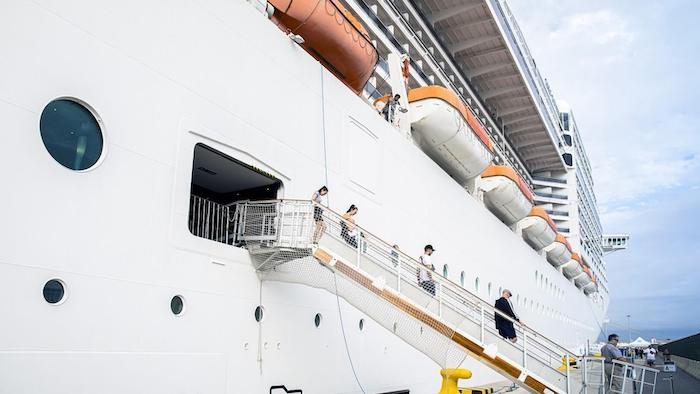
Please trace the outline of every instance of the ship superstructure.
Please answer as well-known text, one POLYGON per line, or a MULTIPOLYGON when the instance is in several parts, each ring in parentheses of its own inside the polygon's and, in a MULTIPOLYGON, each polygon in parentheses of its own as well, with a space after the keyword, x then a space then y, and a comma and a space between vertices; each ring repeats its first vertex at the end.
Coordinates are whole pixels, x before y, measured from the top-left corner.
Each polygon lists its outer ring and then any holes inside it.
POLYGON ((0 392, 269 393, 283 385, 313 393, 436 391, 438 366, 470 368, 473 386, 508 379, 533 392, 570 392, 581 385, 581 375, 560 367, 598 336, 609 301, 601 252, 627 241, 625 235, 602 241, 588 162, 577 131, 571 128, 536 66, 506 2, 493 0, 471 1, 220 1, 94 3, 13 0, 0 6, 0 33, 13 39, 0 42, 0 112, 7 123, 8 142, 2 149, 6 180, 13 192, 3 194, 2 206, 12 207, 0 229, 0 285, 10 294, 0 306, 5 319, 0 342, 0 392), (521 321, 517 343, 504 342, 495 328, 493 303, 504 288, 513 291, 512 303, 521 321), (417 258, 426 243, 435 244, 434 295, 419 286, 417 258), (393 120, 378 113, 396 93, 401 96, 393 120), (307 200, 324 184, 330 191, 320 206, 307 200), (354 229, 342 215, 352 205, 360 206, 354 229))

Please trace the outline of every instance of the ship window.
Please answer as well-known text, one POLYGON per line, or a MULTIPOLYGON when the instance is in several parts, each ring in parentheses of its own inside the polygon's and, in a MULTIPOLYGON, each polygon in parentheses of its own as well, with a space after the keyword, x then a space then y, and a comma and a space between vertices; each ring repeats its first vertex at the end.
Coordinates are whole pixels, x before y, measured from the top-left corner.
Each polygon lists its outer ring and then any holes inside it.
POLYGON ((259 305, 255 308, 254 315, 256 322, 261 322, 264 316, 264 308, 261 306, 259 305))
POLYGON ((93 111, 77 99, 62 98, 50 102, 41 113, 39 127, 42 140, 49 154, 60 164, 68 169, 80 171, 88 169, 94 166, 102 156, 104 143, 100 123, 93 111))
POLYGON ((460 284, 463 288, 465 284, 465 273, 463 270, 460 274, 460 284))
POLYGON ((200 143, 195 146, 192 173, 190 203, 188 225, 190 232, 196 236, 223 243, 233 244, 232 224, 231 219, 235 210, 235 203, 244 200, 265 200, 276 199, 282 186, 282 182, 264 171, 235 159, 206 145, 200 143))
POLYGON ((573 166, 573 155, 570 153, 564 153, 562 156, 564 161, 567 166, 573 166))
POLYGON ((43 289, 43 294, 44 298, 48 303, 53 304, 59 304, 64 300, 65 296, 65 287, 62 281, 57 279, 53 279, 48 281, 45 285, 43 289))
POLYGON ((320 327, 322 320, 322 315, 319 313, 317 313, 314 318, 314 324, 316 328, 320 327))
POLYGON ((563 134, 564 142, 567 146, 572 146, 572 138, 570 134, 563 134))
POLYGON ((448 274, 448 266, 446 263, 443 267, 443 277, 447 278, 448 274))
POLYGON ((184 301, 182 297, 183 296, 177 295, 171 299, 170 306, 172 313, 177 316, 182 314, 184 310, 184 301))
POLYGON ((359 330, 362 331, 363 331, 365 322, 364 323, 364 319, 360 319, 359 322, 359 330))
POLYGON ((491 296, 492 290, 492 285, 490 281, 487 286, 487 292, 488 296, 491 296))
POLYGON ((475 291, 478 292, 479 290, 479 278, 477 278, 479 277, 475 278, 475 291))

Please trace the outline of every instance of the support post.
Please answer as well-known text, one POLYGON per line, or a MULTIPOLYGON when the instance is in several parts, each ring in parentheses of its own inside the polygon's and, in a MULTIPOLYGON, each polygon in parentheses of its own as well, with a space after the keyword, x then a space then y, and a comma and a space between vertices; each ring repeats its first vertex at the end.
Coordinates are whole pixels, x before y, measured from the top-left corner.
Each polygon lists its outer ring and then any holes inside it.
POLYGON ((484 343, 485 339, 485 314, 483 305, 480 305, 480 340, 482 344, 484 343))
POLYGON ((522 328, 523 334, 523 368, 526 369, 527 369, 527 333, 524 328, 522 328))

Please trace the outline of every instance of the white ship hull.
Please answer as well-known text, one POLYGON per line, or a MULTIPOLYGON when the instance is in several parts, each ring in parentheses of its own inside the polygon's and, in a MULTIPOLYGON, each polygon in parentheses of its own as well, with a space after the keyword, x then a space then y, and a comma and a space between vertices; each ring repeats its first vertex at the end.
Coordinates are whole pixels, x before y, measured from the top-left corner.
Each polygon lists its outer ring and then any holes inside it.
MULTIPOLYGON (((417 255, 425 243, 435 243, 438 271, 446 263, 455 281, 465 271, 465 287, 493 303, 500 287, 512 289, 521 320, 572 350, 597 337, 608 304, 594 303, 451 178, 420 149, 401 135, 251 6, 242 1, 132 1, 113 3, 78 1, 5 1, 0 8, 0 115, 4 121, 1 160, 6 188, 0 202, 6 209, 0 231, 0 287, 4 296, 0 302, 0 393, 267 393, 272 385, 282 384, 309 393, 359 393, 348 355, 366 392, 410 389, 412 393, 436 392, 439 386, 438 365, 369 320, 360 332, 361 312, 338 300, 324 291, 298 285, 259 281, 246 250, 192 236, 187 227, 194 145, 200 142, 283 180, 282 198, 306 198, 323 183, 331 189, 330 206, 340 211, 352 203, 360 206, 359 223, 417 255), (45 104, 63 95, 78 98, 92 105, 103 120, 107 154, 97 168, 79 173, 60 167, 46 151, 39 136, 38 119, 45 104), (67 299, 59 305, 48 305, 40 294, 45 281, 59 277, 66 285, 67 299), (185 314, 173 316, 168 305, 175 294, 185 297, 185 314), (265 306, 265 319, 258 325, 253 312, 257 305, 265 306), (314 314, 323 314, 321 327, 314 327, 314 314), (344 323, 348 354, 339 317, 344 323), (542 273, 549 285, 539 284, 542 273)), ((475 371, 473 385, 496 380, 496 375, 469 358, 464 365, 475 371)))

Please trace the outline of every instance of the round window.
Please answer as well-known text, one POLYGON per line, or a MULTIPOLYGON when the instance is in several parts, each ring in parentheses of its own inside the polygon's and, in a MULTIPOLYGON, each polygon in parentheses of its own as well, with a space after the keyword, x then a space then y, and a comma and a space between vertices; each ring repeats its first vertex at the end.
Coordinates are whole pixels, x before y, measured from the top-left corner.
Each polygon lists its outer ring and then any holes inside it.
POLYGON ((44 298, 48 303, 53 304, 57 304, 63 301, 65 296, 65 290, 64 285, 59 279, 53 279, 48 281, 45 285, 43 289, 43 294, 44 298))
POLYGON ((171 310, 174 315, 179 315, 183 313, 184 307, 184 301, 182 297, 183 296, 177 295, 171 299, 171 303, 170 304, 171 310))
POLYGON ((314 321, 315 326, 318 327, 321 325, 322 319, 322 315, 319 313, 318 312, 315 316, 314 321))
POLYGON ((364 327, 364 319, 360 319, 359 322, 359 330, 362 331, 363 331, 364 327))
POLYGON ((263 307, 259 305, 255 309, 254 315, 255 319, 257 322, 261 322, 263 318, 264 312, 264 311, 263 307))
POLYGON ((40 118, 40 129, 41 137, 46 148, 53 158, 63 166, 73 170, 85 170, 95 165, 103 154, 103 137, 100 124, 94 113, 83 104, 73 99, 62 98, 50 102, 44 109, 40 118))

